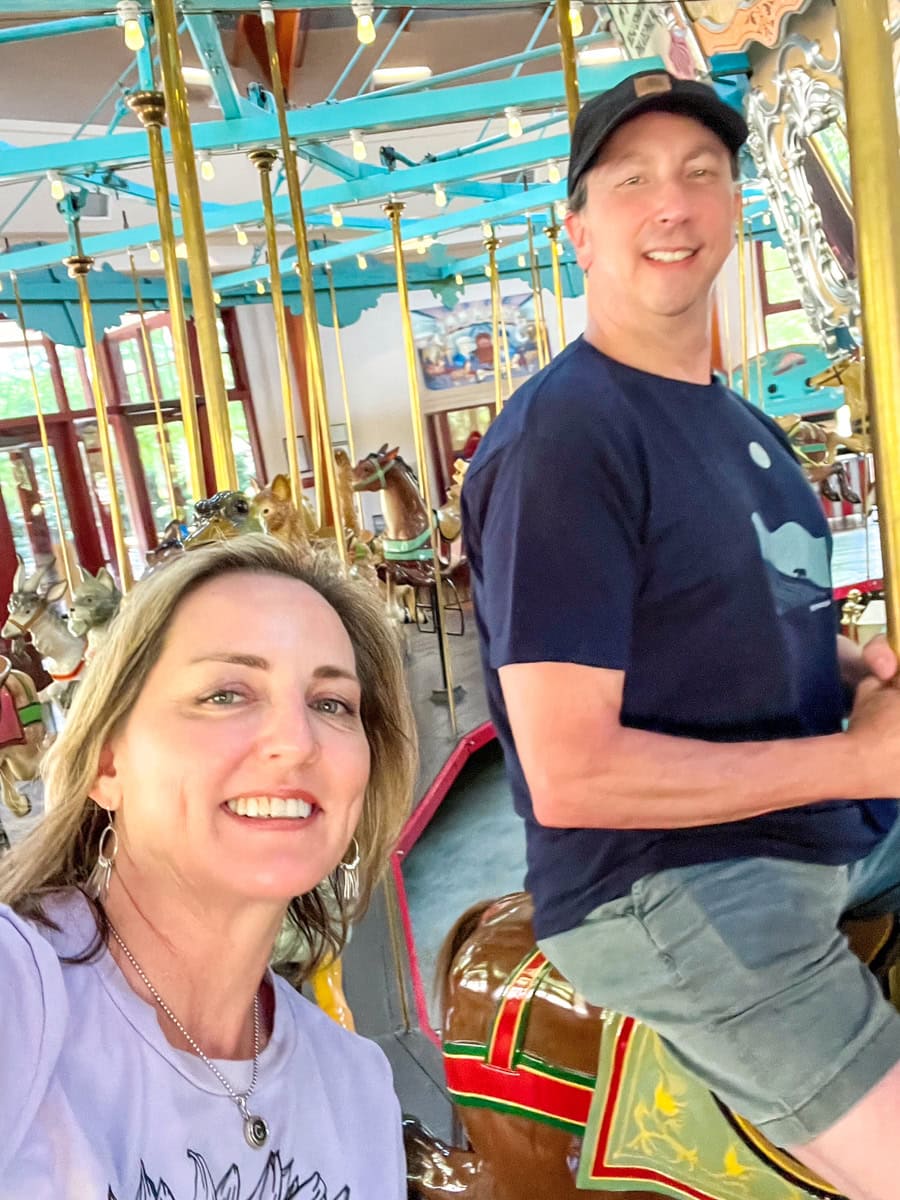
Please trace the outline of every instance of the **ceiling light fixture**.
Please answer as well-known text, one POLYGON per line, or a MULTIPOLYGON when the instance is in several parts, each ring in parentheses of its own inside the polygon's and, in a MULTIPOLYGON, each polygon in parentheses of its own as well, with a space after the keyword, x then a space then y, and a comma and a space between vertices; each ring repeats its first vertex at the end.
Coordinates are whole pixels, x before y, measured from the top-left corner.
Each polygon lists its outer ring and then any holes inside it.
POLYGON ((336 206, 332 204, 329 207, 332 227, 339 228, 344 225, 344 218, 340 209, 336 206))
POLYGON ((203 151, 199 153, 200 170, 200 174, 204 181, 209 182, 215 179, 215 167, 209 151, 203 151))
POLYGON ((569 18, 572 35, 579 38, 583 33, 584 28, 582 14, 583 4, 583 0, 570 0, 569 7, 569 18))
POLYGON ((265 286, 262 280, 258 279, 256 282, 256 290, 259 295, 265 295, 265 286))
POLYGON ((362 253, 358 253, 356 257, 357 264, 360 270, 366 270, 368 265, 367 261, 365 257, 362 253))
POLYGON ((234 229, 238 246, 245 246, 248 244, 249 240, 248 236, 244 229, 235 224, 234 229))
POLYGON ((359 162, 365 161, 367 157, 367 150, 359 130, 350 130, 350 135, 352 150, 352 155, 355 160, 359 162))
POLYGON ((64 200, 66 193, 65 186, 61 177, 57 171, 49 171, 47 177, 50 184, 50 192, 53 200, 58 202, 64 200))
POLYGON ((373 21, 374 7, 372 0, 351 0, 351 9, 357 21, 356 29, 358 41, 363 45, 370 45, 376 40, 376 32, 373 21))
POLYGON ((116 23, 123 29, 125 46, 134 53, 144 48, 145 42, 140 20, 141 12, 140 6, 137 0, 118 0, 116 8, 116 23))
POLYGON ((373 70, 372 81, 376 87, 384 87, 422 81, 431 77, 433 73, 431 68, 425 65, 414 65, 403 67, 380 67, 373 70))
POLYGON ((455 282, 458 286, 462 286, 464 281, 463 282, 463 277, 460 273, 456 273, 454 277, 455 282))
POLYGON ((439 208, 447 207, 448 199, 445 189, 441 183, 434 183, 434 197, 435 205, 439 208))
POLYGON ((555 161, 551 161, 548 165, 547 170, 547 174, 548 182, 552 184, 556 184, 560 182, 561 178, 561 174, 558 166, 555 161))
POLYGON ((148 243, 147 247, 149 258, 151 263, 159 263, 161 260, 161 255, 159 250, 155 245, 148 243))
POLYGON ((522 136, 523 130, 519 110, 515 107, 508 107, 504 109, 507 120, 507 131, 510 138, 518 138, 522 136))

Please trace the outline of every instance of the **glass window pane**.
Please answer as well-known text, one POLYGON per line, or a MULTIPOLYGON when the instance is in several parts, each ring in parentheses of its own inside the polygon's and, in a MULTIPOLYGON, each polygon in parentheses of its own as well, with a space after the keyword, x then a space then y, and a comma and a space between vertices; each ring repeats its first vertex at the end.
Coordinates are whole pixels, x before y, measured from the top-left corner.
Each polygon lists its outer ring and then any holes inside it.
POLYGON ((142 425, 134 428, 154 521, 154 527, 160 535, 167 525, 173 520, 183 521, 186 506, 185 496, 189 478, 187 448, 182 422, 170 422, 165 425, 166 453, 169 461, 175 498, 176 512, 172 510, 163 456, 160 447, 158 431, 156 425, 142 425))
POLYGON ((223 372, 226 390, 232 390, 236 386, 232 363, 227 339, 223 323, 220 318, 216 320, 219 345, 221 351, 223 372))
MULTIPOLYGON (((115 548, 109 511, 109 483, 104 470, 96 420, 78 421, 76 426, 79 437, 79 447, 95 514, 96 524, 104 546, 104 555, 107 563, 118 577, 115 548), (103 506, 103 517, 98 510, 98 504, 103 506)), ((147 567, 139 544, 130 508, 124 489, 117 451, 114 442, 113 453, 116 469, 116 487, 122 519, 126 550, 135 578, 139 578, 147 567)))
MULTIPOLYGON (((44 453, 41 447, 24 445, 0 452, 0 494, 12 529, 15 548, 31 572, 51 555, 56 559, 61 579, 65 570, 59 544, 59 535, 44 453)), ((64 533, 71 546, 71 525, 54 450, 50 447, 54 478, 59 497, 64 533)))
POLYGON ((815 343, 817 339, 802 309, 795 309, 766 316, 766 331, 768 348, 773 349, 797 343, 815 343))
MULTIPOLYGON (((36 407, 28 361, 28 356, 24 345, 0 345, 0 419, 4 419, 35 415, 36 407)), ((59 412, 54 383, 44 345, 30 343, 31 355, 42 409, 44 413, 59 412)))
POLYGON ((228 408, 232 439, 232 443, 239 489, 244 490, 249 486, 251 478, 259 476, 251 445, 245 411, 241 401, 229 401, 228 408))
POLYGON ((121 361, 128 395, 123 399, 136 403, 149 403, 151 398, 140 348, 136 339, 128 338, 114 343, 121 361))
POLYGON ((174 346, 171 331, 168 326, 161 326, 150 331, 150 342, 159 380, 160 392, 161 399, 179 399, 179 391, 174 346))
POLYGON ((84 352, 75 347, 56 344, 56 351, 70 408, 75 409, 82 409, 88 407, 93 407, 93 398, 85 394, 84 382, 79 363, 84 352))

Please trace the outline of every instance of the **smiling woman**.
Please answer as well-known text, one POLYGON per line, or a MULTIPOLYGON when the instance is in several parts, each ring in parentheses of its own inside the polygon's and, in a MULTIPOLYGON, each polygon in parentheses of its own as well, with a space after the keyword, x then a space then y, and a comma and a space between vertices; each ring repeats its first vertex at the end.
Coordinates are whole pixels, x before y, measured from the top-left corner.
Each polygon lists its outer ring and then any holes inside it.
POLYGON ((50 814, 0 868, 0 1055, 9 1078, 24 1082, 0 1096, 0 1120, 18 1132, 0 1148, 0 1198, 37 1193, 53 1184, 61 1196, 132 1196, 147 1183, 174 1196, 209 1194, 204 1183, 235 1171, 254 1181, 272 1170, 287 1171, 296 1189, 318 1174, 327 1197, 380 1200, 405 1196, 398 1111, 384 1057, 372 1046, 339 1029, 266 967, 285 917, 308 946, 301 974, 342 949, 350 919, 364 909, 406 816, 415 764, 413 726, 398 649, 374 599, 323 561, 300 563, 283 544, 253 535, 197 550, 154 573, 132 590, 95 658, 45 771, 50 814))

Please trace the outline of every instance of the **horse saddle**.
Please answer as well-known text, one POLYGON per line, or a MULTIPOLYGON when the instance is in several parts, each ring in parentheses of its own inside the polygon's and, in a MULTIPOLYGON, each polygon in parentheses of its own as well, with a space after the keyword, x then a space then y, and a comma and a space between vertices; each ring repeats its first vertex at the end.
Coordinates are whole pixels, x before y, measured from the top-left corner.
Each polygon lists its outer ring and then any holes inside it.
MULTIPOLYGON (((596 1076, 547 1062, 528 1048, 527 1032, 536 996, 553 996, 556 1004, 585 1005, 535 946, 508 976, 498 998, 486 1044, 445 1043, 443 1052, 449 1091, 458 1105, 485 1107, 539 1121, 572 1132, 583 1139, 576 1187, 584 1190, 637 1192, 686 1200, 764 1200, 839 1200, 840 1194, 770 1142, 678 1064, 655 1033, 641 1022, 614 1012, 595 1010, 601 1051, 596 1076)), ((900 999, 895 963, 900 945, 900 919, 888 916, 862 921, 844 921, 841 926, 856 954, 874 972, 887 996, 900 999)))
POLYGON ((0 685, 0 747, 5 747, 24 744, 26 739, 24 729, 16 705, 15 699, 7 687, 0 685))

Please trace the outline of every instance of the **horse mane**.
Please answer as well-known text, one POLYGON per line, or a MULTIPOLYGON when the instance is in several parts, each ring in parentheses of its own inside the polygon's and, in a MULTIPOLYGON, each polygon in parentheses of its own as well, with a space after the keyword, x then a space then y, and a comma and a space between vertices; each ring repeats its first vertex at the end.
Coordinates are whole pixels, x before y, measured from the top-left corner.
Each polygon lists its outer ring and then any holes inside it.
POLYGON ((416 485, 417 489, 419 483, 417 474, 406 461, 398 452, 395 456, 395 460, 400 463, 411 477, 416 485))
POLYGON ((473 905, 460 916, 448 932, 436 956, 435 965, 434 988, 440 999, 440 1018, 442 1027, 446 1014, 447 991, 446 986, 455 959, 463 945, 468 941, 478 927, 484 915, 498 901, 494 898, 480 901, 473 905))

